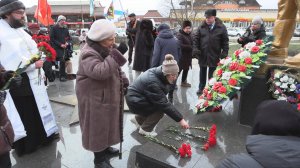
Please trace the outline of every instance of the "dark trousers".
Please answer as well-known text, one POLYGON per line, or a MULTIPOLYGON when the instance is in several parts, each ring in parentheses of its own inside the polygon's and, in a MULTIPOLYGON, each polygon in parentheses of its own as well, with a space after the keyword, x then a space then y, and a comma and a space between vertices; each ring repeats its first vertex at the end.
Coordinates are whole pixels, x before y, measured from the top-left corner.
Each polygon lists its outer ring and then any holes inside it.
POLYGON ((58 60, 60 61, 59 64, 59 69, 60 77, 66 77, 66 72, 65 67, 66 69, 65 64, 65 60, 63 59, 58 60))
POLYGON ((186 82, 188 74, 188 71, 190 70, 186 69, 180 69, 178 75, 182 72, 180 71, 184 71, 182 73, 182 79, 181 83, 186 82))
POLYGON ((151 115, 147 116, 135 115, 136 120, 143 130, 149 132, 153 131, 154 128, 159 121, 164 115, 164 113, 160 112, 153 112, 151 115))
POLYGON ((128 62, 131 63, 132 61, 133 50, 134 46, 134 42, 135 38, 130 39, 132 38, 128 39, 128 45, 129 49, 128 54, 128 62))
POLYGON ((11 166, 10 153, 8 152, 0 156, 0 168, 11 168, 11 166))
MULTIPOLYGON (((203 90, 206 84, 207 72, 207 67, 201 66, 200 67, 200 74, 199 72, 200 76, 199 77, 200 81, 199 86, 199 90, 203 90)), ((209 71, 209 77, 210 79, 213 75, 213 73, 216 69, 216 67, 208 67, 209 71)))

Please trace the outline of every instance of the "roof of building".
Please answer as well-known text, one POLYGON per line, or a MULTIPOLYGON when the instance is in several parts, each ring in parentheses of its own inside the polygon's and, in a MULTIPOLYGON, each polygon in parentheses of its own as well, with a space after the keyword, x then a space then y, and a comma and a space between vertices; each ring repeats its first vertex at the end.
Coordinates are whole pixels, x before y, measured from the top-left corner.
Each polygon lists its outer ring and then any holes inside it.
POLYGON ((148 10, 147 13, 142 17, 145 18, 163 18, 163 16, 157 11, 159 10, 148 10))
MULTIPOLYGON (((239 5, 240 6, 253 6, 260 7, 261 5, 255 0, 228 0, 226 1, 230 1, 239 5)), ((216 3, 225 2, 224 0, 195 0, 194 5, 195 6, 214 6, 216 3)), ((181 4, 179 5, 186 5, 184 4, 187 2, 183 1, 179 3, 181 4)), ((191 4, 191 1, 187 1, 188 6, 189 5, 191 4)))
MULTIPOLYGON (((90 9, 89 5, 67 5, 69 6, 61 5, 51 5, 52 16, 53 15, 67 15, 78 14, 82 13, 84 14, 88 14, 90 13, 90 9)), ((26 14, 29 15, 34 15, 35 11, 37 7, 36 5, 26 9, 26 14)), ((104 11, 104 8, 102 7, 95 7, 95 9, 94 10, 96 15, 103 15, 104 11)))

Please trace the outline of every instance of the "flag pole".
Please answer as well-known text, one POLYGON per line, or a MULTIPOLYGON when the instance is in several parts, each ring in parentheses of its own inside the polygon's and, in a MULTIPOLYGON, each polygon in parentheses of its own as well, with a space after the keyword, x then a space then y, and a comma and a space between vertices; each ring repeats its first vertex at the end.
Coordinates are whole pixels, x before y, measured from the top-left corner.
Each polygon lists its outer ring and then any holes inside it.
POLYGON ((48 12, 48 4, 47 0, 46 1, 46 3, 47 7, 46 5, 47 9, 46 8, 47 15, 46 13, 47 21, 47 29, 49 33, 50 29, 49 21, 48 12))

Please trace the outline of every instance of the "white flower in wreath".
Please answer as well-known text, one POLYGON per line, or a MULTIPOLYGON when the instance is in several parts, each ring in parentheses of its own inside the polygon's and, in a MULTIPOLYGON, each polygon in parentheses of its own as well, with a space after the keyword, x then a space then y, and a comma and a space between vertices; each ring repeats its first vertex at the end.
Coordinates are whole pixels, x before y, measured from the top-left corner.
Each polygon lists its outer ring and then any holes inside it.
POLYGON ((280 86, 281 84, 281 82, 277 81, 279 82, 275 82, 275 84, 276 86, 280 86))
POLYGON ((199 99, 198 101, 198 105, 197 103, 196 107, 202 108, 204 103, 205 103, 205 100, 203 99, 199 99))
POLYGON ((280 87, 283 89, 287 89, 288 87, 288 83, 282 83, 280 87))
POLYGON ((290 87, 290 91, 295 91, 296 89, 296 85, 295 84, 291 84, 290 87))
POLYGON ((288 80, 289 85, 290 84, 294 84, 295 80, 296 79, 290 78, 288 80))
POLYGON ((251 50, 255 45, 256 47, 256 43, 254 42, 250 42, 252 43, 248 43, 245 47, 247 49, 251 51, 251 50))
POLYGON ((281 74, 282 73, 275 73, 274 78, 277 79, 275 78, 279 79, 281 74))
POLYGON ((251 56, 250 52, 248 51, 244 51, 239 54, 240 59, 244 59, 251 56))
POLYGON ((217 82, 216 78, 211 78, 208 83, 211 87, 212 86, 217 82))
POLYGON ((285 100, 286 102, 287 98, 286 97, 280 96, 280 98, 279 96, 277 100, 285 100))
POLYGON ((221 58, 220 63, 226 66, 230 63, 232 62, 232 58, 230 57, 226 58, 222 59, 221 58))
POLYGON ((232 74, 232 72, 225 72, 222 74, 222 78, 220 79, 229 80, 232 74))
POLYGON ((279 91, 277 90, 273 93, 277 95, 278 93, 279 95, 279 91))
POLYGON ((280 77, 280 81, 284 83, 284 82, 288 82, 289 77, 286 75, 284 75, 281 79, 280 77))

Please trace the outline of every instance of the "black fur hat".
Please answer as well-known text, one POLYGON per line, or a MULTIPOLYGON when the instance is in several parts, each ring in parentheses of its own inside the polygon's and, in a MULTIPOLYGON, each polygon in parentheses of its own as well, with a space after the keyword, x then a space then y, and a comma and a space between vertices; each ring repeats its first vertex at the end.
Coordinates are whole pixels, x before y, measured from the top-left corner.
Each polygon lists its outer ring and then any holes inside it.
POLYGON ((14 11, 20 9, 24 9, 25 11, 25 7, 24 5, 21 1, 15 0, 1 0, 0 3, 0 17, 1 17, 6 14, 8 14, 14 11))
POLYGON ((140 30, 148 30, 152 31, 153 29, 153 24, 151 20, 147 19, 143 19, 140 24, 140 30))
POLYGON ((182 29, 184 29, 184 28, 189 26, 190 28, 192 25, 191 21, 187 20, 184 20, 182 24, 182 29))
POLYGON ((209 9, 205 11, 205 17, 216 16, 216 12, 217 13, 215 9, 209 9))

